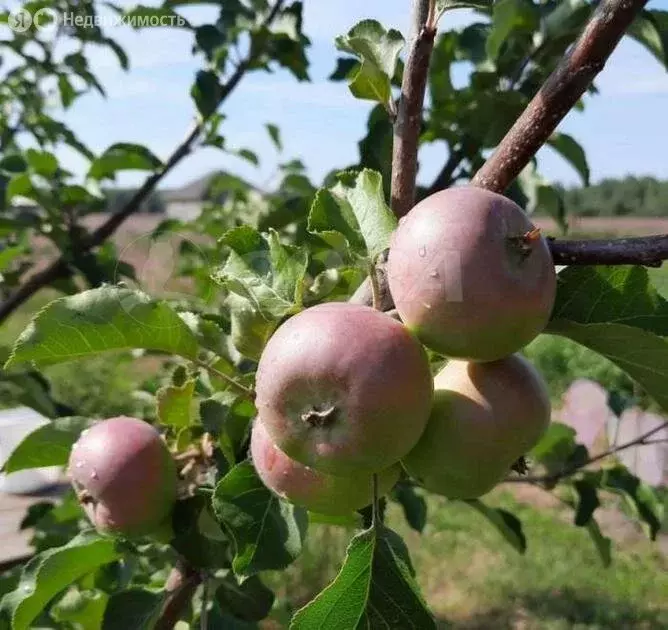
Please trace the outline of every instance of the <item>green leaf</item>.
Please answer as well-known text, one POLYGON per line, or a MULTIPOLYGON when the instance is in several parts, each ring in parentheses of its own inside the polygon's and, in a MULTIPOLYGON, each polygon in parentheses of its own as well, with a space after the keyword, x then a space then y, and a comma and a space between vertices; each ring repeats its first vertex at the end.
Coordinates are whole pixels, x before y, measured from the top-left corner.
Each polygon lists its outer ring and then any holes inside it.
POLYGON ((664 410, 668 410, 668 391, 665 385, 668 378, 668 343, 662 338, 638 328, 620 324, 579 324, 565 320, 557 320, 550 323, 549 332, 569 338, 585 346, 607 358, 618 366, 637 382, 664 410))
POLYGON ((196 495, 177 502, 173 513, 172 524, 174 536, 170 544, 191 566, 201 569, 216 569, 229 566, 229 543, 220 527, 209 512, 208 500, 204 496, 196 495))
POLYGON ((0 159, 0 171, 4 171, 10 173, 21 173, 26 170, 27 166, 26 160, 22 155, 16 154, 10 154, 0 159))
POLYGON ((88 177, 98 180, 114 177, 117 172, 127 170, 156 171, 164 165, 149 149, 141 145, 126 143, 118 143, 111 146, 99 157, 92 162, 88 172, 88 177))
MULTIPOLYGON (((573 266, 562 270, 558 275, 557 296, 551 317, 555 326, 561 326, 564 320, 581 324, 623 324, 640 328, 661 336, 668 336, 668 303, 656 290, 650 282, 647 270, 640 266, 573 266)), ((554 326, 551 322, 547 332, 554 326)))
POLYGON ((336 68, 328 78, 331 81, 341 81, 347 79, 351 79, 359 68, 360 64, 358 60, 350 58, 345 58, 339 57, 336 61, 336 68))
POLYGON ((435 4, 436 6, 436 15, 438 19, 446 11, 460 8, 485 9, 491 8, 493 4, 493 0, 436 0, 435 4))
POLYGON ((594 512, 600 505, 596 486, 586 479, 580 479, 573 482, 573 487, 577 495, 577 499, 575 519, 575 525, 581 527, 586 525, 592 517, 594 512))
POLYGON ((397 219, 385 202, 383 192, 382 179, 379 173, 365 168, 357 177, 355 185, 348 193, 348 199, 357 220, 370 257, 373 261, 380 254, 389 247, 390 238, 392 233, 397 227, 397 219))
POLYGON ((188 379, 181 385, 172 385, 161 388, 157 393, 157 414, 160 424, 179 428, 188 426, 193 423, 194 409, 194 402, 193 398, 195 390, 195 379, 188 379))
POLYGON ((294 615, 289 630, 337 630, 341 628, 382 628, 402 630, 413 628, 424 630, 436 627, 435 620, 428 610, 419 590, 405 545, 398 534, 380 524, 377 530, 369 529, 355 536, 349 545, 342 568, 332 583, 313 600, 294 615))
POLYGON ((623 497, 626 503, 643 527, 651 540, 655 540, 658 533, 661 529, 664 516, 664 508, 662 502, 652 488, 643 482, 622 465, 601 471, 600 485, 602 489, 614 492, 623 497))
POLYGON ((575 139, 568 135, 563 133, 555 133, 548 139, 547 143, 574 167, 581 177, 584 187, 589 186, 590 178, 590 171, 585 151, 582 147, 575 139))
POLYGON ((537 25, 537 16, 536 9, 532 3, 527 0, 499 0, 494 3, 493 14, 493 25, 488 37, 486 47, 487 55, 493 60, 497 60, 502 47, 513 31, 519 29, 533 31, 537 25))
POLYGON ((353 186, 348 188, 339 183, 332 190, 322 189, 318 191, 311 207, 308 220, 308 229, 326 238, 329 232, 339 232, 344 236, 352 248, 361 253, 365 252, 360 237, 366 246, 367 255, 372 261, 388 247, 391 235, 397 225, 397 220, 385 203, 381 175, 369 169, 364 169, 357 175, 353 186))
POLYGON ((5 197, 8 204, 12 202, 15 197, 22 197, 33 198, 35 195, 35 190, 30 176, 28 173, 22 172, 11 177, 5 191, 5 197))
POLYGON ((86 531, 78 535, 63 547, 49 549, 34 557, 25 565, 17 588, 3 598, 0 609, 8 611, 12 618, 12 630, 27 630, 32 627, 32 623, 42 612, 51 599, 58 593, 77 580, 95 569, 118 559, 121 555, 116 542, 110 538, 102 538, 94 532, 86 531))
POLYGON ((396 484, 392 492, 392 498, 402 506, 405 518, 409 525, 416 531, 421 533, 426 525, 427 513, 427 503, 423 496, 417 492, 415 487, 401 482, 396 484))
POLYGON ((152 630, 160 614, 165 598, 165 594, 134 588, 127 590, 115 593, 110 598, 104 616, 102 630, 152 630))
POLYGON ((219 242, 231 250, 224 266, 213 272, 212 277, 230 292, 225 301, 230 310, 232 339, 239 352, 251 358, 258 358, 267 340, 282 318, 301 309, 303 300, 304 280, 308 263, 308 254, 305 248, 281 244, 278 232, 271 229, 266 237, 249 226, 240 226, 225 233, 219 242))
POLYGON ((47 178, 53 176, 57 170, 59 165, 56 156, 49 152, 32 149, 27 149, 25 153, 26 158, 31 170, 47 178))
POLYGON ((38 428, 26 436, 12 452, 2 467, 2 472, 11 473, 26 469, 53 466, 62 466, 67 464, 72 446, 77 440, 82 431, 89 425, 90 421, 86 418, 74 417, 65 417, 56 419, 38 428))
POLYGON ((212 398, 204 400, 200 403, 200 417, 203 427, 218 441, 218 445, 230 468, 237 463, 236 455, 246 437, 249 423, 248 418, 244 418, 234 413, 233 409, 217 400, 212 398))
POLYGON ((280 131, 277 125, 268 122, 265 126, 271 139, 275 146, 281 152, 283 148, 280 135, 280 131))
POLYGON ((357 24, 344 36, 339 36, 336 40, 336 45, 338 49, 358 56, 361 60, 369 62, 389 77, 394 75, 398 58, 404 44, 403 36, 395 29, 386 30, 377 20, 363 20, 357 24))
POLYGON ((606 568, 610 566, 612 562, 612 557, 611 552, 612 546, 612 542, 610 538, 604 536, 601 531, 597 521, 593 517, 589 519, 586 525, 587 530, 594 543, 603 564, 606 568))
POLYGON ((521 554, 525 553, 527 545, 521 522, 516 516, 505 510, 496 508, 491 508, 479 500, 468 500, 463 501, 477 511, 495 526, 506 540, 510 544, 521 554))
POLYGON ((0 274, 8 269, 13 262, 27 251, 28 245, 28 239, 23 236, 16 246, 10 246, 0 249, 0 274))
POLYGON ((196 80, 191 89, 191 95, 202 118, 207 118, 215 112, 219 105, 222 98, 222 87, 216 74, 211 71, 199 71, 196 76, 196 80))
POLYGON ((391 99, 391 82, 389 77, 376 66, 364 60, 361 65, 353 76, 349 84, 349 88, 352 94, 358 99, 378 102, 389 108, 391 99))
POLYGON ((652 55, 668 69, 668 11, 662 10, 643 10, 628 29, 627 34, 647 48, 652 55))
POLYGON ((196 339, 181 318, 164 302, 154 300, 142 292, 111 286, 106 286, 57 299, 51 302, 38 313, 16 341, 13 351, 5 367, 29 361, 42 366, 60 363, 105 352, 141 348, 176 354, 189 358, 196 358, 198 350, 196 339))
POLYGON ((195 33, 195 37, 198 47, 202 49, 209 60, 212 58, 214 53, 219 47, 224 46, 227 40, 225 34, 213 24, 206 24, 196 28, 195 33))
POLYGON ((395 73, 398 57, 405 43, 401 33, 393 29, 387 30, 376 20, 364 20, 355 25, 345 36, 341 36, 336 39, 336 45, 339 50, 356 55, 363 62, 352 77, 350 88, 353 94, 359 98, 377 101, 389 108, 391 99, 391 80, 395 73))
POLYGON ((534 447, 530 453, 531 457, 545 466, 549 474, 562 469, 573 453, 577 445, 576 440, 577 434, 574 428, 564 424, 554 421, 550 425, 538 444, 534 447))
POLYGON ((343 196, 335 194, 329 190, 324 188, 318 190, 313 200, 308 217, 308 231, 320 234, 335 231, 343 235, 352 248, 358 251, 364 251, 364 240, 360 232, 359 224, 347 199, 343 196))
POLYGON ((293 562, 301 552, 308 521, 306 511, 280 499, 265 487, 249 461, 245 461, 233 468, 217 485, 214 492, 212 503, 216 518, 224 526, 234 543, 235 551, 233 570, 238 577, 246 578, 261 571, 283 569, 293 562))
POLYGON ((99 590, 83 591, 73 587, 56 603, 51 608, 50 613, 52 618, 64 627, 84 628, 93 630, 101 628, 106 606, 109 598, 106 593, 99 590))
POLYGON ((233 575, 227 575, 215 592, 215 599, 221 609, 235 617, 245 621, 258 622, 265 618, 272 609, 275 597, 273 593, 261 580, 258 576, 252 576, 240 583, 233 575))

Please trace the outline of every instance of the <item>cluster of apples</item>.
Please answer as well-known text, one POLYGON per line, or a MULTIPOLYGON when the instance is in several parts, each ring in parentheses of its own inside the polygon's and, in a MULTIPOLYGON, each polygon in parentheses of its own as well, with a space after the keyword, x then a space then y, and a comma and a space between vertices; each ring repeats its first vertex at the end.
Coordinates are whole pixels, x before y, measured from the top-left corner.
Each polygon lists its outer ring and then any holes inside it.
POLYGON ((344 514, 370 504, 372 497, 372 475, 377 474, 379 494, 389 492, 403 470, 429 490, 453 499, 472 499, 487 493, 504 478, 515 462, 536 444, 550 423, 551 409, 546 386, 533 366, 517 352, 545 329, 553 307, 556 289, 556 272, 546 241, 518 205, 501 195, 466 185, 439 192, 421 201, 401 220, 391 240, 387 265, 388 285, 401 321, 369 307, 347 303, 324 303, 305 310, 286 321, 271 337, 259 361, 256 384, 257 415, 251 431, 251 458, 266 487, 292 502, 323 514, 344 514), (434 379, 425 347, 449 359, 434 379))
MULTIPOLYGON (((516 353, 545 328, 554 302, 557 278, 547 244, 517 204, 502 196, 469 186, 440 192, 418 203, 398 226, 391 241, 387 269, 389 288, 401 320, 367 306, 333 302, 313 306, 288 319, 271 337, 260 358, 256 379, 256 416, 251 429, 250 455, 258 474, 269 489, 292 502, 322 514, 344 515, 370 504, 373 496, 373 474, 377 475, 379 496, 390 491, 404 470, 429 490, 451 498, 470 499, 484 494, 501 481, 515 461, 534 446, 549 425, 551 409, 546 387, 533 367, 516 353), (427 348, 450 359, 434 379, 427 348)), ((137 418, 117 417, 96 424, 82 434, 70 453, 69 476, 88 517, 99 531, 140 537, 168 529, 178 489, 175 462, 157 429, 137 418)))

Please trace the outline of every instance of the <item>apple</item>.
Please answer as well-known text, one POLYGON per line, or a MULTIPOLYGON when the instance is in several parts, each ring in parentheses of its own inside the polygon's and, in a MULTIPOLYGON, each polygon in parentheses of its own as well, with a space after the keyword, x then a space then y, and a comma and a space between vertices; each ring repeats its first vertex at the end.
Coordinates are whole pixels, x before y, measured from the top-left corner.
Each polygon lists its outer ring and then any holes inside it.
POLYGON ((434 194, 421 201, 405 216, 392 236, 387 265, 387 275, 390 292, 402 321, 431 349, 445 356, 476 361, 491 361, 513 354, 534 339, 546 326, 554 304, 556 288, 556 273, 547 242, 516 203, 501 195, 471 186, 451 188, 434 194))
POLYGON ((256 376, 256 404, 259 420, 265 425, 272 440, 285 454, 299 462, 320 471, 336 475, 370 474, 388 468, 400 460, 417 442, 424 429, 431 409, 433 386, 427 354, 418 340, 398 321, 383 313, 363 305, 330 302, 307 308, 281 325, 269 340, 261 355, 256 376))
POLYGON ((435 378, 435 398, 433 410, 426 428, 419 442, 403 460, 403 464, 408 473, 423 484, 426 489, 453 499, 472 499, 486 494, 506 476, 514 462, 534 447, 547 429, 552 414, 548 391, 539 372, 524 358, 518 354, 492 362, 470 362, 452 359, 435 378))
POLYGON ((150 424, 137 418, 121 416, 104 420, 83 431, 78 441, 74 444, 69 459, 68 474, 81 504, 89 519, 98 531, 131 537, 149 535, 164 527, 171 514, 177 495, 177 474, 174 461, 159 432, 150 424))
MULTIPOLYGON (((258 474, 264 483, 271 491, 294 504, 304 507, 311 511, 328 515, 340 516, 349 514, 372 503, 373 495, 372 474, 359 474, 352 476, 336 476, 321 472, 300 463, 290 458, 273 443, 263 423, 257 421, 253 424, 250 446, 251 458, 258 474)), ((401 467, 398 463, 378 473, 378 497, 386 494, 398 480, 401 472, 401 467)))

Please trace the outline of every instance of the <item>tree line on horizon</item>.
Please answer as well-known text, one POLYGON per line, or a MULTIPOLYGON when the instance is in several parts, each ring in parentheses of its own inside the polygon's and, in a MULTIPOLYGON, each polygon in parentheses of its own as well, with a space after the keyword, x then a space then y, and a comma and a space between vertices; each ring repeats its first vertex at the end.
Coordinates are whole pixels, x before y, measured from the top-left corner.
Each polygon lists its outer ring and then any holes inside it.
MULTIPOLYGON (((630 175, 622 178, 606 178, 587 187, 579 186, 572 187, 556 186, 563 196, 566 215, 588 217, 620 217, 624 216, 655 217, 668 216, 668 180, 662 180, 649 176, 634 176, 630 175)), ((107 189, 108 211, 117 212, 133 193, 134 189, 107 189)), ((160 192, 156 190, 145 202, 142 211, 148 213, 165 213, 166 203, 160 192)), ((541 214, 540 207, 537 212, 541 214)))

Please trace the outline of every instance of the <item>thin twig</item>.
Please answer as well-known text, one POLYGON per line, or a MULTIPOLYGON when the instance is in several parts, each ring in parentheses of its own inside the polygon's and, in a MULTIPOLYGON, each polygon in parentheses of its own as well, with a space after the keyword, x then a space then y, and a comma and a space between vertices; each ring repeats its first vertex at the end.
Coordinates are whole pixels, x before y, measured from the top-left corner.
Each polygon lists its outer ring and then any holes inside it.
POLYGON ((413 17, 413 26, 414 36, 404 70, 397 117, 394 125, 391 192, 391 205, 394 212, 399 218, 404 215, 414 206, 416 183, 418 146, 424 99, 426 89, 430 59, 434 44, 436 30, 433 18, 433 7, 430 0, 414 0, 413 17))
POLYGON ((203 587, 201 608, 200 617, 200 630, 208 630, 208 609, 210 584, 210 580, 208 576, 203 579, 203 587))
POLYGON ((655 267, 661 266, 662 261, 668 259, 668 234, 643 237, 628 238, 605 240, 550 240, 549 244, 555 264, 562 265, 641 265, 655 267))
POLYGON ((553 483, 565 478, 572 476, 580 470, 594 463, 616 454, 631 447, 644 446, 653 443, 667 441, 662 439, 651 441, 647 439, 668 427, 668 420, 663 423, 655 428, 632 440, 617 446, 612 447, 590 458, 585 462, 570 466, 554 473, 538 476, 509 477, 504 481, 515 483, 553 483))
POLYGON ((472 180, 473 184, 501 194, 520 173, 550 136, 558 125, 582 96, 604 67, 605 63, 636 16, 647 5, 647 0, 602 0, 577 41, 526 108, 491 156, 472 180))
POLYGON ((382 310, 381 297, 380 290, 376 268, 374 264, 370 262, 369 267, 369 273, 368 275, 371 287, 372 297, 372 307, 377 310, 382 310))
POLYGON ((167 579, 165 586, 165 590, 168 595, 159 618, 154 626, 154 630, 172 630, 180 618, 183 610, 194 594, 201 581, 201 577, 198 571, 187 565, 183 560, 179 560, 167 579))
POLYGON ((243 385, 233 378, 217 369, 203 360, 197 359, 189 359, 194 363, 224 381, 240 394, 250 401, 253 402, 255 398, 255 392, 251 389, 243 385))
MULTIPOLYGON (((176 148, 161 168, 149 176, 120 211, 112 215, 80 244, 79 252, 83 254, 99 246, 109 238, 127 218, 138 211, 140 207, 166 175, 190 153, 195 142, 201 134, 208 119, 204 119, 195 124, 186 137, 176 148)), ((67 276, 70 270, 67 260, 62 255, 44 269, 32 275, 11 295, 0 306, 0 322, 4 321, 7 317, 39 290, 61 277, 67 276)), ((238 65, 234 72, 222 87, 216 110, 224 102, 235 89, 256 57, 261 53, 259 49, 249 53, 245 60, 238 65)), ((285 0, 277 0, 264 21, 265 26, 274 21, 285 0)))

